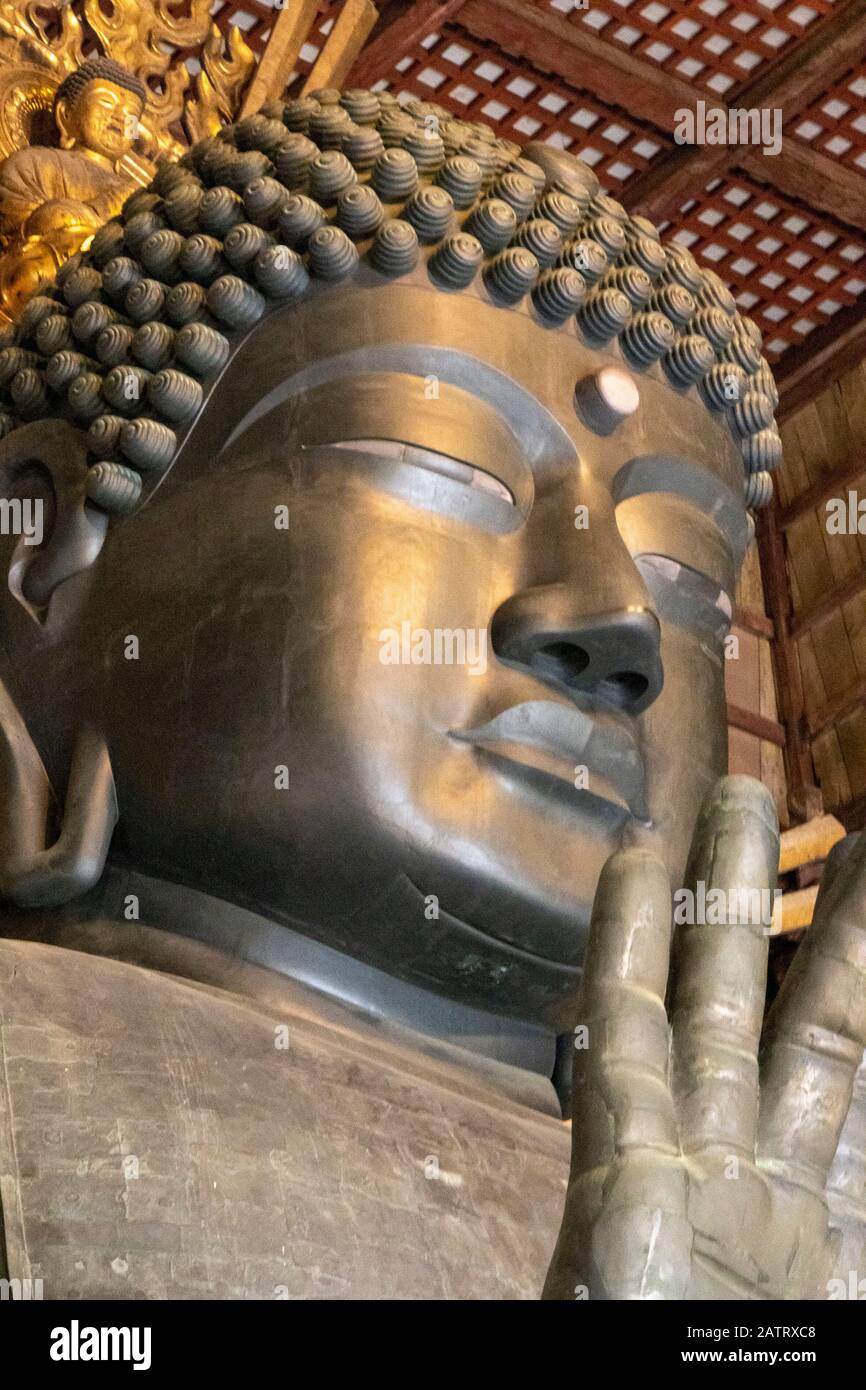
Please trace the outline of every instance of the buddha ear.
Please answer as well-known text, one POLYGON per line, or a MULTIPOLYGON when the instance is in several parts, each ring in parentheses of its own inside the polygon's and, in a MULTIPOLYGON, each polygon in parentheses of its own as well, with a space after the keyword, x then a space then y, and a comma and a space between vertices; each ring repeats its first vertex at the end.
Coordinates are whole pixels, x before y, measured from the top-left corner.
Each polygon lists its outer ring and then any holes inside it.
POLYGON ((75 142, 73 129, 72 108, 67 98, 60 98, 54 108, 54 118, 60 137, 60 147, 66 149, 71 148, 75 142))
POLYGON ((106 536, 110 518, 87 499, 86 484, 88 473, 86 436, 66 420, 43 420, 20 426, 0 442, 0 517, 3 533, 16 538, 8 558, 8 585, 11 593, 33 617, 42 621, 55 589, 68 578, 89 568, 99 555, 106 536))

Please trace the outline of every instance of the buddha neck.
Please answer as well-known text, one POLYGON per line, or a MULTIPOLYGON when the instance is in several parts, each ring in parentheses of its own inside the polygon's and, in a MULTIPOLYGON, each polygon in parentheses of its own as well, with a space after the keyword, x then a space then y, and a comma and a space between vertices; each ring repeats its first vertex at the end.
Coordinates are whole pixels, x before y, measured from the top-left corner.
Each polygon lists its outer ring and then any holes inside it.
POLYGON ((94 889, 60 909, 12 911, 3 917, 3 933, 113 957, 260 1000, 274 992, 327 1024, 370 1032, 430 1057, 441 1057, 486 1077, 499 1092, 533 1109, 560 1114, 552 1080, 557 1058, 556 1035, 543 1027, 497 1015, 430 992, 359 961, 268 918, 197 889, 146 874, 114 858, 94 889))
POLYGON ((70 145, 63 147, 65 153, 71 153, 82 157, 107 172, 117 174, 117 163, 106 156, 77 141, 73 141, 70 145))

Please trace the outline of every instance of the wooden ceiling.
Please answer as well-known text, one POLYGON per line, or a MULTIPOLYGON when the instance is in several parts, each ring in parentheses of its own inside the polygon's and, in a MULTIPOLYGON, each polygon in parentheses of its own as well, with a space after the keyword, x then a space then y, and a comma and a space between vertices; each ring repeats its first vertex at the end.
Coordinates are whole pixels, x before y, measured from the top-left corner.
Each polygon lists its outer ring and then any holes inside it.
MULTIPOLYGON (((604 187, 631 209, 651 216, 731 285, 741 307, 759 322, 783 392, 783 413, 827 383, 837 366, 837 347, 847 363, 860 358, 866 342, 866 0, 609 0, 588 0, 584 8, 569 0, 381 0, 379 20, 348 81, 408 93, 436 102, 467 119, 481 119, 517 142, 539 139, 563 146, 593 165, 604 187), (678 145, 673 138, 677 112, 702 100, 710 107, 780 110, 783 146, 776 156, 750 145, 678 145)), ((275 15, 267 0, 217 0, 213 8, 220 24, 239 23, 252 47, 262 51, 275 15)), ((302 51, 297 73, 308 72, 344 1, 320 0, 318 21, 302 51)))
MULTIPOLYGON (((866 497, 866 363, 855 366, 783 422, 784 462, 777 474, 777 501, 773 514, 764 525, 764 546, 770 542, 785 565, 786 593, 776 617, 777 683, 781 684, 780 643, 794 650, 801 679, 791 687, 789 756, 812 760, 825 803, 851 830, 866 827, 866 534, 838 532, 828 526, 830 500, 866 497)), ((766 582, 772 560, 764 563, 766 582)))

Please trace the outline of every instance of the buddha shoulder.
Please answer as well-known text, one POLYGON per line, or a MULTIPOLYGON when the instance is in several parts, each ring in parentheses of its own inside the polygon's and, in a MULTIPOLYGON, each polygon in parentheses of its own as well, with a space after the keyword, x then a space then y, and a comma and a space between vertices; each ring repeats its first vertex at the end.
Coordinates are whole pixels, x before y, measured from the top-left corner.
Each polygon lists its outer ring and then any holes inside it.
POLYGON ((5 209, 10 201, 35 208, 45 202, 58 199, 85 199, 121 182, 113 172, 104 169, 76 151, 55 149, 47 146, 35 146, 15 151, 0 164, 0 198, 5 209))

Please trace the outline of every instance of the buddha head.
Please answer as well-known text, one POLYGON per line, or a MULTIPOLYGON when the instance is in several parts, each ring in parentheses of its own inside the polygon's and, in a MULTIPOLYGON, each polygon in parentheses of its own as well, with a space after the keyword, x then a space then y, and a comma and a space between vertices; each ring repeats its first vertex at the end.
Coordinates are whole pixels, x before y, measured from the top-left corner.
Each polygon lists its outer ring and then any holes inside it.
POLYGON ((221 895, 419 985, 507 1014, 567 1027, 597 878, 618 845, 648 844, 680 875, 700 801, 726 766, 724 642, 754 507, 767 501, 778 450, 771 376, 750 326, 718 279, 602 193, 588 167, 544 145, 519 151, 424 106, 401 112, 370 93, 346 93, 340 104, 306 100, 239 124, 158 175, 63 273, 56 298, 27 306, 0 379, 64 302, 84 363, 50 361, 44 402, 63 392, 73 419, 62 481, 27 402, 39 384, 17 377, 19 430, 33 467, 18 489, 44 487, 49 519, 43 546, 15 547, 4 617, 8 634, 3 674, 51 772, 61 783, 76 729, 94 722, 107 738, 120 808, 116 850, 152 873, 221 895))
POLYGON ((131 147, 138 137, 138 124, 144 109, 146 92, 139 78, 110 57, 97 57, 86 61, 60 83, 54 98, 54 115, 62 148, 76 150, 114 166, 131 147))

